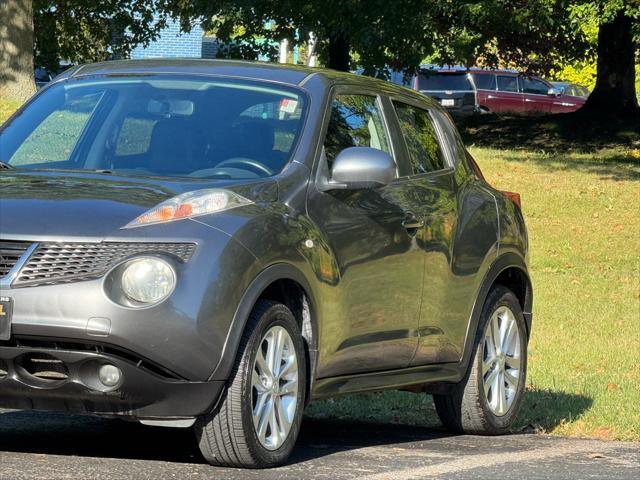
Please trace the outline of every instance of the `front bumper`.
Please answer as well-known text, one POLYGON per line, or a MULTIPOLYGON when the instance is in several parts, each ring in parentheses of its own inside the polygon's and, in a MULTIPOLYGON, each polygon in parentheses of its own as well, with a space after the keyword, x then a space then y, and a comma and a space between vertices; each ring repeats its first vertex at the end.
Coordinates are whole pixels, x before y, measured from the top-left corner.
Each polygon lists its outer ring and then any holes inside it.
POLYGON ((15 340, 0 343, 0 408, 61 411, 73 413, 143 418, 188 418, 208 413, 214 407, 224 387, 223 381, 187 381, 123 352, 94 345, 85 345, 83 349, 70 349, 66 344, 51 342, 41 343, 15 340), (121 380, 117 386, 111 388, 103 386, 98 377, 98 368, 107 364, 116 366, 122 373, 121 380))
MULTIPOLYGON (((63 245, 66 252, 87 251, 83 259, 67 258, 63 272, 77 265, 91 264, 85 270, 89 271, 95 259, 100 260, 104 254, 104 243, 126 244, 131 259, 148 249, 150 255, 155 253, 154 244, 179 243, 197 245, 188 261, 182 262, 175 256, 166 256, 159 252, 175 269, 178 284, 169 298, 159 304, 145 308, 131 308, 117 304, 107 295, 110 275, 61 281, 31 282, 0 283, 0 295, 12 301, 11 337, 62 339, 71 342, 92 343, 101 342, 135 353, 190 381, 226 380, 226 372, 217 372, 236 308, 257 267, 256 258, 241 245, 219 230, 191 221, 184 221, 178 225, 168 225, 122 231, 119 237, 93 242, 83 238, 55 238, 34 240, 42 243, 63 245), (170 236, 177 229, 182 237, 170 236)), ((24 236, 7 236, 10 241, 24 240, 24 236)), ((111 268, 121 261, 108 262, 111 268)))

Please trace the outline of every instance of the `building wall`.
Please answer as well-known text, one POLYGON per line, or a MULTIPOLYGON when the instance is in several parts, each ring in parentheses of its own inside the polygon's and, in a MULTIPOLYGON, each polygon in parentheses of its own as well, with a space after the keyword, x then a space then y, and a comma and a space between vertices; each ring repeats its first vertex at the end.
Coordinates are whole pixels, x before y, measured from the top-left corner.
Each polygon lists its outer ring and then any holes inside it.
POLYGON ((207 59, 212 59, 217 58, 217 54, 220 47, 218 40, 214 37, 206 37, 206 36, 201 39, 202 44, 201 49, 201 57, 207 59))
POLYGON ((134 49, 131 54, 131 58, 136 59, 167 57, 193 57, 198 58, 202 57, 204 47, 203 40, 203 29, 198 25, 194 25, 189 33, 182 33, 178 22, 170 20, 165 28, 161 31, 160 36, 146 47, 139 46, 134 49))

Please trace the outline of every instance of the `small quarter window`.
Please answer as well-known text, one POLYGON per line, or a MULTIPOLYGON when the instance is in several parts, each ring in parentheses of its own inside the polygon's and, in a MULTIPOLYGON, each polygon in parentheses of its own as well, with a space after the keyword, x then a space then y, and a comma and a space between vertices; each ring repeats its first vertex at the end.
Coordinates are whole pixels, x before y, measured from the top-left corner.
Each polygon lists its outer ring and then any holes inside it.
POLYGON ((412 168, 414 174, 419 174, 431 172, 446 168, 446 164, 443 152, 439 144, 433 120, 429 112, 425 110, 409 105, 401 103, 394 103, 402 133, 406 143, 412 168))

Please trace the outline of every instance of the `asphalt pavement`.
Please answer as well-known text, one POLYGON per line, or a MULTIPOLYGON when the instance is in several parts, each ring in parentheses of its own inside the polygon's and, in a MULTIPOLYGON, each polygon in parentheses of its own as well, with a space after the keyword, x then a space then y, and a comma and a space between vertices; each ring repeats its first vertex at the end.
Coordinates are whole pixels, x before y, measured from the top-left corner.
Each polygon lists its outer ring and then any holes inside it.
POLYGON ((559 438, 536 434, 518 434, 500 437, 457 436, 438 430, 403 426, 306 419, 296 448, 288 466, 264 471, 252 471, 214 468, 207 465, 199 455, 193 434, 188 430, 144 426, 117 420, 36 412, 0 411, 0 479, 154 479, 333 479, 399 480, 428 478, 465 479, 560 479, 564 480, 587 479, 635 480, 640 477, 640 443, 631 443, 559 438))

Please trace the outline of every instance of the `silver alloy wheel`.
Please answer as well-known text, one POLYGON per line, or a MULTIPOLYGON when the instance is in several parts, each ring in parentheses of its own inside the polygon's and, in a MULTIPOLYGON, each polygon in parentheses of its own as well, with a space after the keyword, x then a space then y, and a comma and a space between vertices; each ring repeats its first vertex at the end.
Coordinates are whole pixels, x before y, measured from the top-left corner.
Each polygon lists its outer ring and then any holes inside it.
POLYGON ((292 340, 286 329, 280 326, 274 326, 267 331, 261 340, 256 356, 252 376, 252 394, 253 424, 260 442, 267 450, 276 450, 285 442, 294 420, 297 408, 298 392, 298 363, 295 348, 292 340))
POLYGON ((518 324, 512 311, 507 306, 500 306, 492 315, 486 327, 483 345, 482 368, 483 384, 485 396, 490 409, 497 416, 504 416, 510 409, 516 397, 521 374, 521 355, 522 351, 518 324))

